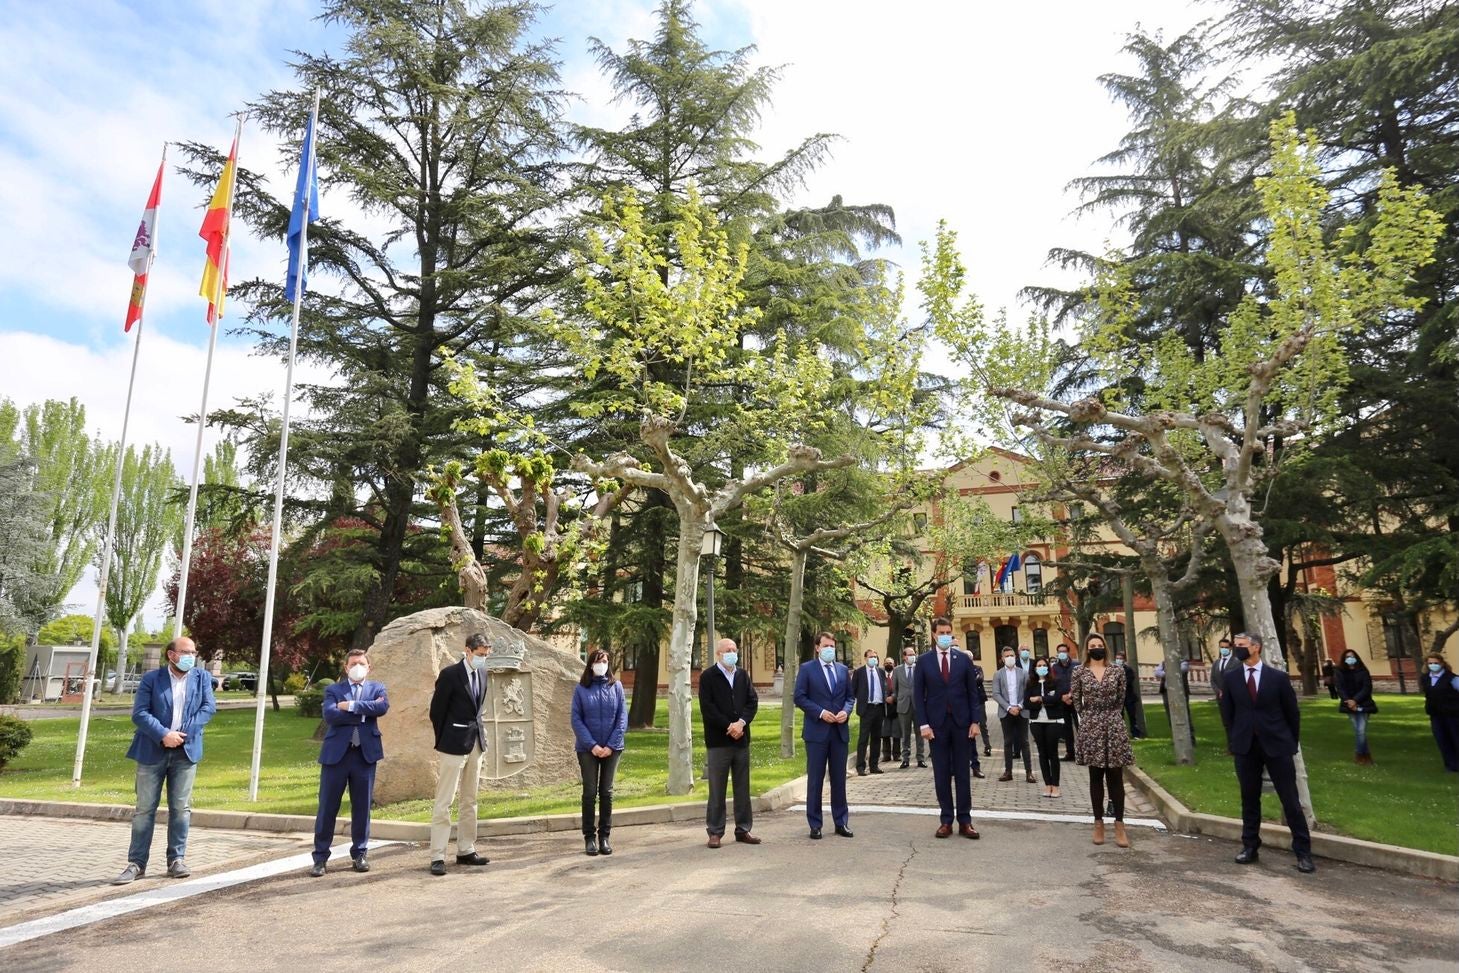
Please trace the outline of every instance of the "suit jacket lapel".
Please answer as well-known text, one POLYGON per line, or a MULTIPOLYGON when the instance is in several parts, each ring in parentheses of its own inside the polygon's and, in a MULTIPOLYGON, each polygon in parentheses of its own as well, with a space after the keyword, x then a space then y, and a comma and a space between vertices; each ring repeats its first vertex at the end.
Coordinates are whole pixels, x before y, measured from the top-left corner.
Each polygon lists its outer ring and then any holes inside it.
POLYGON ((162 670, 162 693, 153 695, 160 695, 159 708, 162 717, 158 721, 169 728, 173 710, 174 697, 172 690, 172 681, 170 672, 165 666, 162 670))

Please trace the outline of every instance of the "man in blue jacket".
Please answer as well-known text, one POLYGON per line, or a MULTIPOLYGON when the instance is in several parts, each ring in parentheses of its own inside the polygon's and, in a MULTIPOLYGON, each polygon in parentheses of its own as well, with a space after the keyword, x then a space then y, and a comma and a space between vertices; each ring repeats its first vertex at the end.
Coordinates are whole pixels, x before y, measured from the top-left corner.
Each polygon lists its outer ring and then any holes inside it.
POLYGON ((940 826, 935 833, 936 838, 949 838, 956 817, 959 834, 972 840, 981 837, 971 822, 970 762, 979 732, 975 714, 986 705, 978 687, 971 658, 955 648, 950 619, 938 617, 932 623, 934 648, 920 657, 914 669, 914 708, 921 735, 930 743, 935 789, 940 811, 940 826))
POLYGON ((168 799, 167 876, 182 879, 190 874, 184 859, 190 819, 190 799, 197 767, 203 753, 203 729, 217 710, 210 674, 196 666, 198 655, 194 641, 182 636, 169 642, 166 651, 167 664, 146 674, 140 682, 133 704, 132 719, 136 729, 127 757, 136 761, 136 801, 127 866, 112 884, 127 884, 144 876, 150 855, 156 812, 165 780, 168 799))
POLYGON ((348 786, 351 800, 351 858, 355 872, 369 872, 367 854, 373 787, 377 763, 384 755, 377 720, 390 709, 384 684, 367 679, 371 668, 366 650, 357 649, 349 652, 346 661, 346 680, 326 686, 321 713, 329 728, 322 743, 319 759, 321 773, 311 877, 324 876, 343 794, 348 786))
POLYGON ((804 714, 802 734, 806 752, 807 780, 806 811, 811 840, 822 838, 822 787, 829 767, 832 815, 836 835, 848 838, 854 836, 849 829, 849 807, 846 794, 846 784, 849 737, 848 719, 856 700, 848 668, 835 661, 836 645, 834 635, 822 631, 815 639, 815 656, 798 667, 794 691, 794 703, 804 714))

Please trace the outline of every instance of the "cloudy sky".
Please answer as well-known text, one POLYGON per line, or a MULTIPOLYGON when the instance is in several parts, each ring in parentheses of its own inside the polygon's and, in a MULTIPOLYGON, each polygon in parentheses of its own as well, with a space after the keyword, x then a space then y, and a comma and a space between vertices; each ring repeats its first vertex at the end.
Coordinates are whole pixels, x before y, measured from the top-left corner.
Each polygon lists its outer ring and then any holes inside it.
MULTIPOLYGON (((1070 282, 1043 264, 1050 246, 1101 247, 1120 238, 1105 219, 1074 219, 1066 183, 1115 145, 1127 124, 1096 78, 1133 67, 1119 49, 1136 26, 1173 37, 1219 10, 1184 0, 1033 0, 1018 4, 941 0, 702 0, 694 9, 709 43, 723 49, 755 44, 759 64, 783 66, 783 76, 759 137, 767 155, 777 154, 815 131, 840 135, 833 159, 811 178, 796 203, 822 203, 838 192, 848 201, 890 203, 907 246, 888 255, 915 272, 917 246, 943 217, 957 230, 973 286, 988 306, 1018 312, 1015 294, 1028 283, 1070 282)), ((290 50, 339 51, 339 29, 318 22, 315 0, 189 0, 185 3, 72 0, 57 4, 0 0, 0 212, 9 231, 0 236, 0 395, 22 404, 76 395, 101 436, 119 437, 132 345, 121 328, 131 281, 125 262, 164 140, 198 140, 226 149, 234 113, 261 91, 291 86, 290 50)), ((197 290, 204 249, 197 232, 207 194, 168 171, 158 231, 159 244, 129 440, 168 446, 183 476, 191 473, 194 429, 180 418, 197 412, 208 332, 197 290)), ((564 85, 578 96, 569 114, 575 120, 609 125, 623 116, 586 51, 589 36, 614 46, 652 33, 654 0, 563 0, 541 16, 539 35, 556 38, 564 85)), ((282 393, 283 370, 277 362, 252 356, 246 340, 224 334, 219 342, 209 407, 249 395, 282 393)), ((292 161, 260 133, 244 128, 241 163, 269 173, 281 200, 292 191, 292 161)), ((283 273, 286 255, 277 244, 238 238, 233 251, 234 278, 283 273)), ((88 578, 72 594, 75 609, 90 613, 96 590, 88 578)), ((153 625, 162 613, 156 602, 145 613, 153 625)))

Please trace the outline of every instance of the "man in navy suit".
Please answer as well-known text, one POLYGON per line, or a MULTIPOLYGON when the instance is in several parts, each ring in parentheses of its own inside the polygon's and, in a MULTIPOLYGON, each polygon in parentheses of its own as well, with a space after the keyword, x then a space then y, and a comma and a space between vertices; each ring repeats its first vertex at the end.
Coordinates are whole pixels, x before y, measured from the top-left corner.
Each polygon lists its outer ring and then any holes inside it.
POLYGON ((802 734, 806 752, 808 784, 807 788, 806 811, 811 840, 822 838, 822 791, 824 779, 829 766, 832 815, 836 835, 848 838, 854 836, 848 827, 849 809, 846 794, 846 782, 849 745, 849 727, 847 722, 855 701, 849 672, 845 666, 835 661, 836 643, 832 633, 822 631, 815 639, 815 657, 799 666, 794 691, 794 703, 804 714, 802 734))
POLYGON ((320 784, 311 877, 324 876, 343 794, 347 786, 351 797, 351 856, 354 872, 367 872, 369 868, 367 857, 373 786, 377 763, 384 755, 377 720, 390 709, 384 684, 367 679, 372 666, 364 649, 349 651, 346 661, 346 680, 329 685, 324 692, 322 715, 329 728, 322 743, 318 761, 321 765, 320 784))
POLYGON ((914 674, 914 708, 921 735, 930 742, 935 787, 940 809, 941 824, 935 836, 944 839, 951 834, 954 817, 954 786, 956 790, 956 817, 961 835, 972 840, 981 837, 971 823, 970 761, 978 733, 976 714, 986 705, 976 684, 971 659, 954 649, 951 623, 945 616, 933 620, 934 648, 918 659, 914 674))
POLYGON ((132 834, 126 867, 113 884, 124 885, 144 876, 149 859, 156 813, 165 781, 168 799, 167 876, 182 879, 190 874, 184 859, 190 821, 190 799, 197 768, 203 752, 203 729, 217 710, 210 674, 196 666, 198 655, 194 641, 184 636, 171 641, 166 648, 167 664, 144 675, 134 698, 132 721, 137 729, 126 757, 136 760, 136 808, 132 820, 132 834))
POLYGON ((1259 636, 1245 633, 1235 636, 1234 653, 1240 664, 1226 673, 1219 704, 1241 790, 1243 827, 1242 836, 1243 849, 1235 860, 1239 864, 1256 863, 1260 844, 1261 802, 1263 768, 1270 774, 1290 830, 1299 872, 1314 873, 1309 827, 1298 797, 1294 758, 1300 743, 1300 709, 1287 673, 1261 663, 1262 640, 1259 636))

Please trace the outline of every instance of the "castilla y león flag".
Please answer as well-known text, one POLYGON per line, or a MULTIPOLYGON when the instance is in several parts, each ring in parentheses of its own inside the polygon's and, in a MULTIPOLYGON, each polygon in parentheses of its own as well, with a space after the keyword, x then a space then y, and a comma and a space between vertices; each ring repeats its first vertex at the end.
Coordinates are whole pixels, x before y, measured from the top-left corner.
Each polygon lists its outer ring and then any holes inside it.
POLYGON ((210 201, 199 235, 207 244, 207 255, 199 294, 208 300, 207 320, 212 325, 221 317, 227 286, 227 243, 232 205, 236 166, 237 142, 236 137, 223 168, 217 187, 210 201))
POLYGON ((134 281, 126 317, 124 331, 129 332, 132 325, 141 318, 149 270, 155 250, 155 230, 165 161, 160 165, 134 240, 128 263, 134 274, 134 281))

